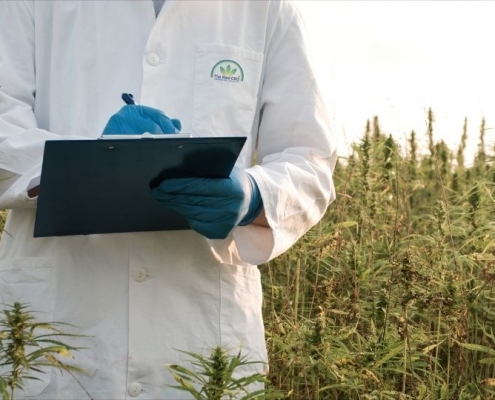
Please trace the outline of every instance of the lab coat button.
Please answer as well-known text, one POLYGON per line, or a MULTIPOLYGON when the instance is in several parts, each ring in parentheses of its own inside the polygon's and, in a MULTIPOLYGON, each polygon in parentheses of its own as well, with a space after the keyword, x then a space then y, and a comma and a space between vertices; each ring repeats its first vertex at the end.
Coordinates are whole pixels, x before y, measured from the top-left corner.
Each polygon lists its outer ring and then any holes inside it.
POLYGON ((142 282, 146 279, 147 275, 146 270, 143 268, 137 268, 132 272, 132 276, 135 281, 138 282, 142 282))
POLYGON ((134 383, 129 384, 128 388, 128 392, 131 397, 135 397, 139 396, 142 390, 141 389, 141 384, 136 382, 132 382, 134 383))
POLYGON ((159 56, 155 53, 149 53, 147 57, 147 62, 152 66, 156 66, 158 65, 160 61, 159 56))

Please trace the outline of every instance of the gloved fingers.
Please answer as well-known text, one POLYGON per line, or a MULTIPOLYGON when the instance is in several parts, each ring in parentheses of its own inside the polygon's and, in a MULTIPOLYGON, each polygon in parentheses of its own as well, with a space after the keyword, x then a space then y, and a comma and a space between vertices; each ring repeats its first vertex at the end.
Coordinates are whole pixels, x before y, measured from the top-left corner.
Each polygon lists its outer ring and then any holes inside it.
POLYGON ((154 134, 161 134, 162 132, 161 127, 151 121, 141 121, 139 126, 131 122, 131 123, 120 116, 116 116, 111 118, 109 122, 105 128, 103 132, 104 135, 121 134, 128 134, 130 135, 135 134, 139 135, 148 132, 154 134))
POLYGON ((181 131, 182 129, 182 125, 180 120, 178 119, 171 119, 172 124, 173 124, 178 131, 181 131))
POLYGON ((179 195, 167 193, 159 192, 155 187, 152 191, 152 197, 156 200, 170 207, 189 207, 202 208, 209 209, 214 208, 215 199, 210 197, 204 196, 179 195))
POLYGON ((139 107, 140 112, 144 117, 148 118, 161 128, 161 133, 177 133, 181 130, 178 129, 170 118, 164 113, 160 110, 149 107, 143 106, 139 107))
POLYGON ((187 195, 202 195, 214 197, 243 198, 244 192, 241 188, 236 185, 228 178, 224 179, 218 178, 214 179, 204 178, 179 178, 177 179, 167 179, 161 182, 157 189, 163 193, 187 195))
POLYGON ((152 188, 152 197, 164 205, 181 214, 204 222, 213 221, 220 222, 238 218, 239 212, 238 202, 226 200, 228 201, 219 202, 217 198, 208 196, 186 196, 169 194, 160 192, 152 188))
POLYGON ((115 115, 110 118, 110 119, 107 125, 107 128, 111 126, 115 127, 114 132, 102 132, 105 134, 110 134, 123 132, 127 130, 128 130, 128 128, 124 118, 123 118, 119 115, 115 115))
POLYGON ((156 121, 163 117, 166 117, 165 113, 162 111, 158 109, 146 106, 134 106, 130 105, 132 106, 126 106, 129 107, 135 110, 142 117, 148 118, 154 121, 156 121))
POLYGON ((216 219, 214 220, 219 220, 224 217, 230 217, 236 214, 238 209, 235 202, 223 202, 219 203, 216 198, 205 196, 180 196, 160 193, 153 189, 152 190, 152 197, 164 205, 184 215, 193 216, 196 218, 206 221, 216 219))
POLYGON ((191 195, 199 195, 203 194, 210 193, 211 187, 213 179, 203 178, 178 178, 176 179, 167 179, 161 182, 157 189, 162 192, 170 194, 191 195))
POLYGON ((103 135, 120 134, 141 134, 147 132, 154 134, 158 134, 162 133, 161 127, 154 122, 154 120, 143 115, 142 110, 143 106, 127 105, 122 107, 119 111, 110 118, 103 131, 103 135))
POLYGON ((223 224, 227 223, 232 219, 229 214, 226 214, 224 210, 220 209, 216 209, 207 207, 200 207, 189 204, 164 203, 164 205, 187 218, 191 225, 192 221, 199 223, 210 224, 223 224))
POLYGON ((163 134, 168 134, 179 133, 179 131, 168 117, 164 117, 160 119, 155 121, 158 126, 160 127, 163 134))
POLYGON ((255 180, 245 172, 235 168, 228 179, 188 178, 164 179, 156 188, 152 189, 152 196, 166 206, 185 216, 188 220, 191 228, 209 238, 225 238, 231 230, 240 224, 246 225, 252 222, 262 210, 262 202, 255 180))

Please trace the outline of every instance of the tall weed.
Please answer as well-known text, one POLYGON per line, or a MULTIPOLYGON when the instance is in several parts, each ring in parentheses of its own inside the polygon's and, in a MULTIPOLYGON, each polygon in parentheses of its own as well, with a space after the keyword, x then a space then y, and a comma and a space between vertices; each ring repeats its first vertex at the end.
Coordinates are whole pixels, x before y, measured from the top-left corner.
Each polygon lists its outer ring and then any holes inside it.
POLYGON ((484 143, 485 122, 481 123, 479 151, 472 166, 465 166, 464 153, 467 137, 466 120, 460 147, 455 156, 445 143, 434 139, 434 114, 429 109, 427 126, 428 146, 426 154, 419 154, 415 131, 411 133, 408 149, 400 149, 392 137, 381 132, 377 118, 367 126, 363 139, 353 145, 353 152, 345 163, 339 163, 334 176, 338 197, 322 221, 288 252, 262 267, 265 298, 264 311, 270 360, 270 380, 292 399, 495 399, 495 266, 495 185, 493 161, 484 143))

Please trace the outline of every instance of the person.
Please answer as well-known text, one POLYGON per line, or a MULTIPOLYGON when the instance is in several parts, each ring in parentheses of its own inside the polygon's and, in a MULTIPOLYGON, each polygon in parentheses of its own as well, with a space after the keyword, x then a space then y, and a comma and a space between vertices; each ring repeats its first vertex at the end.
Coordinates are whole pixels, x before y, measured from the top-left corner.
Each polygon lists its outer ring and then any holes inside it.
MULTIPOLYGON (((167 0, 157 15, 152 1, 101 1, 1 0, 0 5, 0 207, 9 210, 0 250, 0 301, 3 305, 19 301, 30 305, 44 321, 59 321, 77 326, 75 333, 89 336, 80 339, 84 349, 74 354, 74 363, 87 372, 77 378, 93 399, 186 399, 188 394, 169 387, 175 383, 163 364, 187 365, 185 351, 206 355, 217 345, 246 355, 249 360, 267 362, 262 313, 260 270, 256 267, 282 254, 321 219, 335 195, 332 174, 337 155, 326 110, 314 76, 301 15, 292 1, 187 1, 167 0), (187 217, 194 229, 175 231, 121 233, 32 238, 34 225, 44 143, 49 140, 98 138, 108 125, 115 131, 115 117, 136 127, 150 121, 141 107, 148 107, 163 118, 180 119, 182 132, 202 136, 247 136, 232 177, 218 181, 164 181, 151 195, 164 206, 172 206, 187 217), (122 104, 121 93, 132 93, 139 106, 122 104), (193 203, 196 195, 201 198, 200 211, 193 203), (225 210, 232 194, 232 210, 225 210)), ((23 397, 42 399, 83 399, 88 397, 68 373, 34 373, 38 380, 25 381, 23 397)), ((265 363, 247 365, 242 374, 265 371, 265 363)))

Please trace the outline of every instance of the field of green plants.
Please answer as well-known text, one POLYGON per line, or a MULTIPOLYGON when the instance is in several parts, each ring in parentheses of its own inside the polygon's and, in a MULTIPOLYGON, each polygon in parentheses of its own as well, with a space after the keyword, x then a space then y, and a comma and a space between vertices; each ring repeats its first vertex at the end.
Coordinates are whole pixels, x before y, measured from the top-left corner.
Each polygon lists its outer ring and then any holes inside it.
POLYGON ((429 109, 427 127, 428 149, 419 151, 416 133, 411 132, 407 149, 401 149, 392 137, 380 130, 378 118, 368 123, 362 141, 354 144, 352 155, 338 165, 334 176, 338 198, 330 207, 324 219, 284 255, 260 267, 264 286, 264 314, 270 361, 269 379, 273 388, 284 393, 289 399, 432 399, 495 399, 495 196, 495 170, 493 148, 485 144, 485 122, 481 121, 479 132, 472 133, 479 142, 477 154, 469 165, 464 161, 467 138, 467 121, 459 128, 461 143, 458 149, 449 149, 445 143, 435 140, 433 112, 429 109))
POLYGON ((391 137, 381 132, 377 118, 368 124, 363 139, 354 145, 352 156, 337 168, 335 177, 338 199, 329 209, 323 221, 286 254, 262 267, 265 293, 264 313, 270 359, 270 379, 275 387, 297 399, 495 399, 495 170, 492 152, 485 144, 485 121, 481 122, 476 138, 480 141, 477 153, 469 168, 464 161, 467 138, 467 121, 459 128, 461 143, 458 149, 449 149, 443 142, 434 140, 434 116, 429 109, 427 121, 428 150, 419 152, 415 133, 411 132, 408 149, 400 149, 391 137))

